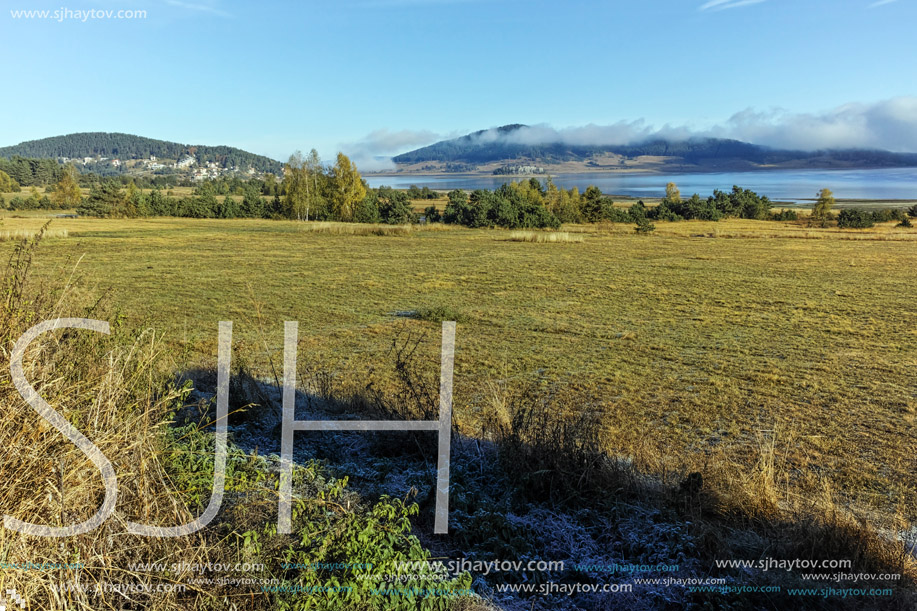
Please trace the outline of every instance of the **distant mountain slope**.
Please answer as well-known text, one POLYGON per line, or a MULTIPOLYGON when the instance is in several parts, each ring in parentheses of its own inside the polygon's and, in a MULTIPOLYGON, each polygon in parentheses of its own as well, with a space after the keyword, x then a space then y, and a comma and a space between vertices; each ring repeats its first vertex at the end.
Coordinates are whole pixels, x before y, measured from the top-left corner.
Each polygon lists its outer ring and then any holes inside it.
POLYGON ((451 164, 478 165, 526 161, 537 165, 575 162, 594 163, 600 157, 614 155, 629 159, 641 157, 656 157, 669 158, 688 169, 692 167, 700 171, 726 167, 733 169, 737 167, 753 168, 762 166, 823 168, 836 167, 902 167, 917 166, 917 154, 869 150, 818 151, 814 152, 779 150, 729 139, 700 138, 683 141, 651 140, 637 144, 621 145, 576 145, 559 142, 525 143, 524 125, 514 124, 488 130, 482 130, 458 138, 442 141, 393 157, 395 164, 405 165, 432 162, 451 164))
POLYGON ((164 159, 179 159, 192 153, 200 162, 213 162, 223 167, 253 168, 257 171, 279 173, 282 167, 281 162, 233 147, 190 145, 121 133, 87 132, 52 137, 24 142, 17 145, 0 148, 0 157, 19 156, 33 158, 79 158, 101 156, 124 160, 137 159, 148 159, 151 155, 164 159))

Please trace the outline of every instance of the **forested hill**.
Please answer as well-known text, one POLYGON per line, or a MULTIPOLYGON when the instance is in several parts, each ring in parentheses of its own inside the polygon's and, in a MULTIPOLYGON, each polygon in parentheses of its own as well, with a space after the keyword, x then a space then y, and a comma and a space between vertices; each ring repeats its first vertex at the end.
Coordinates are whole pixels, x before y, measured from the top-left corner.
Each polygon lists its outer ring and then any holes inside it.
POLYGON ((654 139, 637 144, 619 145, 577 145, 558 142, 529 143, 525 125, 515 124, 492 129, 479 131, 454 139, 442 141, 393 157, 395 163, 404 165, 431 162, 450 164, 483 165, 499 162, 528 162, 539 165, 572 162, 583 162, 587 164, 603 156, 616 155, 629 159, 644 157, 667 158, 700 170, 719 167, 752 168, 765 166, 784 167, 902 167, 917 166, 917 154, 869 150, 794 151, 773 149, 735 140, 707 138, 673 141, 654 139))
POLYGON ((0 148, 0 157, 57 158, 64 157, 74 159, 100 156, 124 160, 157 158, 176 160, 192 154, 202 163, 213 162, 224 168, 238 167, 243 170, 251 167, 260 172, 280 173, 283 165, 278 161, 229 146, 215 146, 189 145, 121 133, 87 132, 51 137, 0 148))

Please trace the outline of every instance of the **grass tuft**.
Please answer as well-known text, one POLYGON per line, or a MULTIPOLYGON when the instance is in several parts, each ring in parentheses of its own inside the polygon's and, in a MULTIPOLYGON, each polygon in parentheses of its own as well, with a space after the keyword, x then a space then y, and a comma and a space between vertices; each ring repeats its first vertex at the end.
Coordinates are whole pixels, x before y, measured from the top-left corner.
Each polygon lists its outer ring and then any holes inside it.
POLYGON ((583 235, 566 232, 519 231, 512 231, 506 241, 540 243, 578 243, 583 242, 583 235))
POLYGON ((410 318, 432 322, 440 322, 447 321, 464 322, 468 319, 462 312, 450 306, 444 305, 422 307, 409 313, 407 317, 410 318))
POLYGON ((300 231, 308 233, 316 233, 334 235, 352 235, 361 236, 365 235, 384 236, 404 236, 414 234, 415 228, 411 225, 395 225, 328 222, 309 222, 300 225, 300 231))
MULTIPOLYGON (((33 239, 38 235, 40 230, 34 230, 21 229, 12 231, 0 231, 0 242, 29 240, 33 239)), ((67 230, 45 230, 43 233, 43 239, 58 238, 65 238, 69 235, 67 230)))

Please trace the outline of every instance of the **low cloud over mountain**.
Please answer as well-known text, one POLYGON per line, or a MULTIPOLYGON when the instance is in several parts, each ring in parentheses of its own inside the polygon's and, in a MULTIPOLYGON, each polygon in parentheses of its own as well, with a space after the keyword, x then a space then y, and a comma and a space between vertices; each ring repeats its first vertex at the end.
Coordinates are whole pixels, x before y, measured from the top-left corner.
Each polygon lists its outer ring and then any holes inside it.
MULTIPOLYGON (((759 110, 749 108, 737 113, 721 124, 703 129, 667 124, 657 128, 644 120, 622 121, 609 125, 590 124, 558 129, 545 124, 529 126, 515 126, 511 129, 489 129, 469 135, 478 144, 539 146, 553 144, 577 147, 629 146, 656 140, 679 142, 699 138, 732 139, 772 148, 805 151, 852 149, 875 149, 896 152, 917 152, 917 97, 900 97, 869 104, 853 103, 820 113, 793 113, 783 109, 759 110)), ((358 164, 367 169, 383 169, 394 166, 389 160, 392 155, 410 148, 429 144, 439 139, 435 133, 428 131, 400 131, 376 130, 359 142, 343 147, 356 159, 358 164)))

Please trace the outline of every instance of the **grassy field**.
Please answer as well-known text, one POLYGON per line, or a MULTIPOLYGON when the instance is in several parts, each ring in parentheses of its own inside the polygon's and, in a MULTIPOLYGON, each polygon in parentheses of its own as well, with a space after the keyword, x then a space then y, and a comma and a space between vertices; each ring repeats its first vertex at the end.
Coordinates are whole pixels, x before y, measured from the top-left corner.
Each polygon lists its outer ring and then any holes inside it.
MULTIPOLYGON (((507 230, 405 229, 387 236, 324 225, 274 221, 56 219, 35 266, 40 276, 76 268, 98 294, 106 293, 130 326, 157 328, 170 343, 185 345, 191 360, 213 359, 218 320, 235 320, 237 339, 249 347, 252 364, 267 373, 267 353, 280 350, 282 320, 300 320, 301 358, 338 372, 356 372, 384 359, 392 340, 404 326, 429 331, 430 367, 435 370, 435 325, 394 315, 424 308, 444 308, 460 319, 456 370, 457 418, 471 428, 482 400, 482 380, 535 379, 566 381, 596 395, 605 408, 609 448, 624 455, 656 457, 655 470, 700 470, 716 460, 751 474, 769 447, 781 498, 832 491, 864 512, 882 511, 885 524, 896 511, 909 523, 917 520, 917 490, 912 476, 917 465, 915 366, 917 362, 917 315, 913 271, 917 265, 917 231, 887 225, 864 231, 808 228, 800 224, 746 221, 659 223, 653 236, 636 236, 629 225, 563 228, 583 241, 519 242, 507 230)), ((3 232, 36 231, 44 219, 6 216, 3 232)))

